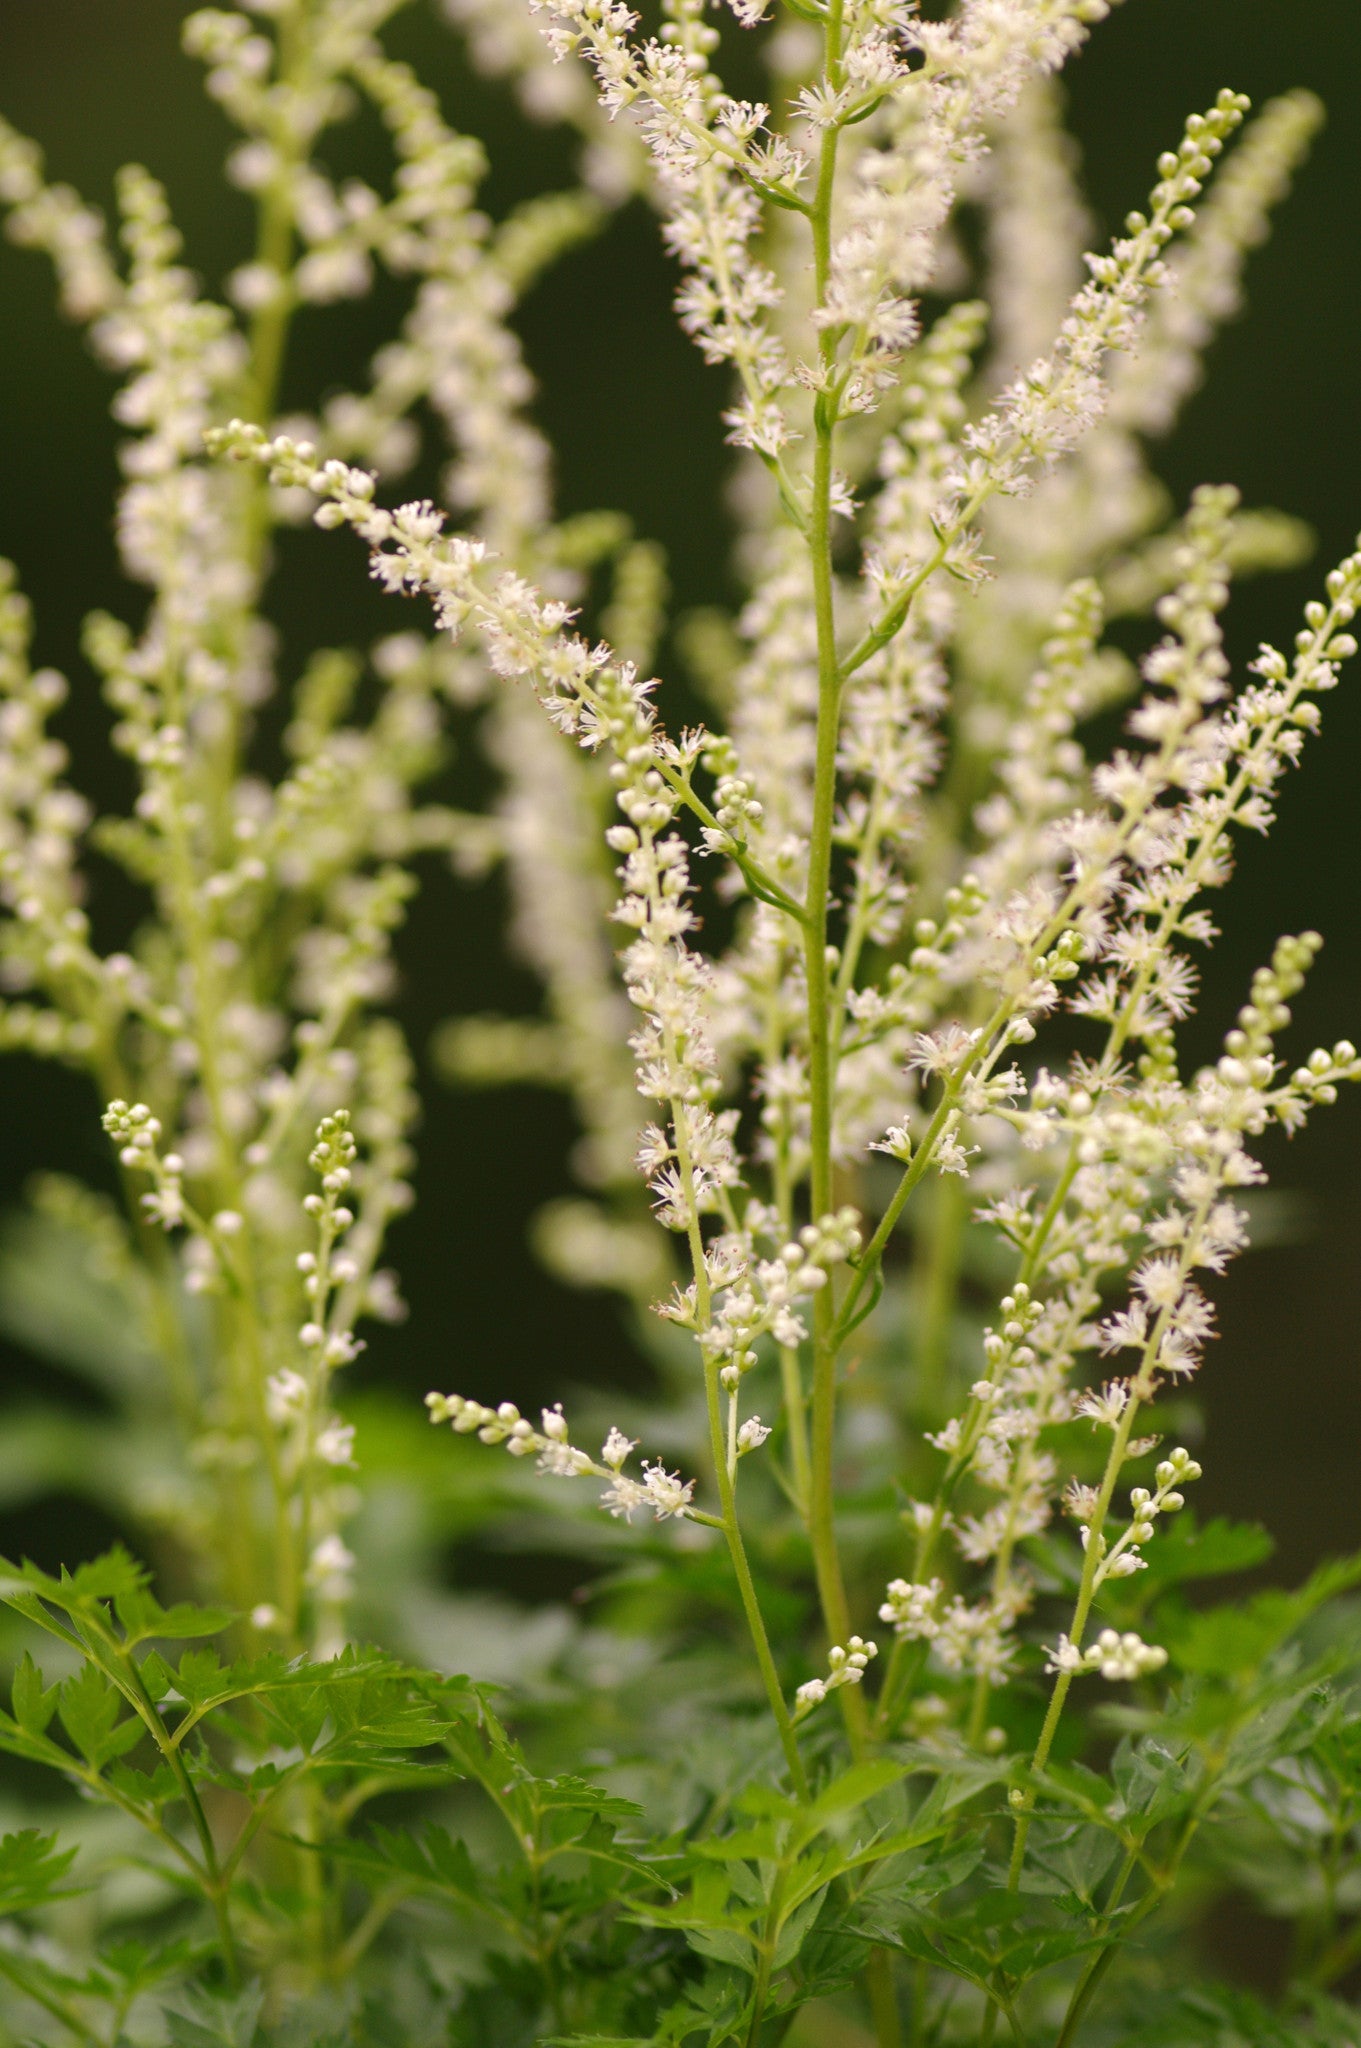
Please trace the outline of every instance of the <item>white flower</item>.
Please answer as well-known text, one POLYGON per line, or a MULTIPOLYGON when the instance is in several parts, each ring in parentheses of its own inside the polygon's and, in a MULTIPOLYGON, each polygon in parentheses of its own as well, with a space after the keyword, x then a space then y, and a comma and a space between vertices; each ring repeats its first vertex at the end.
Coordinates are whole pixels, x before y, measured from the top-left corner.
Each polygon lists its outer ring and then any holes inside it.
POLYGON ((759 1416, 753 1416, 746 1419, 740 1426, 737 1432, 737 1444, 739 1455, 745 1454, 761 1446, 771 1434, 771 1428, 761 1422, 759 1416))
POLYGON ((305 1378, 293 1369, 285 1368, 268 1378, 266 1385, 266 1410, 270 1420, 277 1426, 286 1426, 296 1420, 305 1412, 309 1398, 308 1384, 305 1378))
POLYGON ((660 1463, 652 1464, 644 1463, 643 1501, 652 1508, 655 1519, 682 1518, 687 1511, 694 1491, 694 1480, 681 1482, 679 1475, 668 1473, 660 1463))
POLYGON ((805 1682, 796 1689, 794 1718, 796 1722, 827 1698, 829 1693, 844 1685, 861 1683, 868 1664, 878 1655, 877 1644, 852 1635, 845 1646, 833 1646, 828 1653, 828 1676, 805 1682))
POLYGON ((333 1467, 350 1467, 354 1465, 353 1451, 355 1432, 354 1426, 333 1421, 316 1438, 316 1454, 321 1461, 333 1467))
POLYGON ((618 1471, 636 1447, 636 1443, 628 1438, 615 1427, 611 1427, 601 1450, 601 1462, 614 1471, 618 1471))
POLYGON ((635 1510, 648 1504, 648 1490, 644 1484, 620 1472, 601 1494, 601 1504, 606 1507, 613 1517, 629 1520, 635 1510))
POLYGON ((1080 1396, 1076 1405, 1076 1413, 1090 1419, 1095 1423, 1113 1429, 1117 1426, 1129 1400, 1128 1384, 1122 1381, 1109 1381, 1098 1391, 1088 1391, 1080 1396))
POLYGON ((314 1548, 308 1563, 306 1579, 322 1598, 330 1602, 339 1602, 348 1596, 351 1576, 356 1562, 355 1558, 338 1534, 332 1533, 321 1540, 314 1548))

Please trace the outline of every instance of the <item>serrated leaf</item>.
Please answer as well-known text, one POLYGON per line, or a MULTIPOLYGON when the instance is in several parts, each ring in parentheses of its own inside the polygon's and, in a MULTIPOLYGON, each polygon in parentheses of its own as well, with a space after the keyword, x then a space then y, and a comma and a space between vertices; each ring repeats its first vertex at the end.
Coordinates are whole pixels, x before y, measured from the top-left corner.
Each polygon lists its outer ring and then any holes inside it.
POLYGON ((1209 1676, 1231 1678, 1256 1669, 1325 1603, 1361 1582, 1361 1556, 1325 1562, 1297 1591, 1266 1590, 1246 1602, 1170 1617, 1164 1635, 1169 1654, 1182 1669, 1209 1676))
POLYGON ((643 1809, 636 1803, 610 1793, 586 1780, 573 1776, 535 1779, 535 1796, 543 1809, 563 1809, 616 1821, 636 1820, 642 1817, 643 1809))
POLYGON ((545 2037, 539 2048, 655 2048, 656 2034, 645 2037, 590 2034, 574 2034, 545 2037))
POLYGON ((840 1774, 816 1797, 807 1811, 809 1818, 822 1825, 861 1808, 873 1798, 904 1779, 908 1773, 905 1765, 889 1758, 856 1764, 840 1774))
POLYGON ((58 1691, 58 1709, 62 1726, 85 1761, 96 1769, 131 1748, 146 1731, 135 1715, 120 1721, 124 1698, 93 1664, 86 1663, 79 1672, 63 1682, 58 1691))
POLYGON ((0 1750, 61 1770, 68 1768, 71 1760, 68 1752, 50 1736, 29 1734, 7 1715, 0 1711, 0 1750))
POLYGON ((122 1545, 115 1545, 105 1554, 55 1578, 26 1560, 17 1565, 0 1557, 0 1599, 46 1629, 81 1647, 78 1634, 56 1622, 48 1609, 54 1607, 77 1625, 105 1621, 104 1604, 119 1597, 133 1597, 146 1582, 147 1572, 122 1545))
POLYGON ((135 1940, 124 1940, 101 1948, 99 1955, 99 1967, 118 1981, 124 1992, 134 1992, 202 1965, 214 1952, 187 1940, 154 1943, 135 1940))
POLYGON ((15 1720, 24 1731, 32 1735, 42 1735, 49 1724, 57 1704, 57 1686, 45 1690, 42 1675, 26 1650, 15 1673, 12 1689, 12 1706, 15 1720))
POLYGON ((27 1620, 84 1654, 86 1646, 79 1634, 64 1622, 53 1616, 37 1593, 12 1579, 2 1577, 7 1568, 0 1560, 0 1601, 27 1620))
POLYGON ((851 1852, 835 1853, 828 1861, 829 1874, 838 1876, 919 1850, 941 1839, 947 1832, 950 1824, 942 1817, 929 1826, 917 1826, 888 1833, 851 1852))
POLYGON ((692 1845, 690 1854, 719 1863, 735 1863, 741 1861, 778 1861, 785 1849, 785 1832, 771 1823, 761 1826, 737 1829, 728 1834, 698 1841, 692 1845))
POLYGON ((1145 1737, 1136 1744, 1121 1742, 1111 1765, 1111 1774, 1121 1796, 1128 1819, 1141 1821, 1145 1830, 1179 1809, 1194 1789, 1184 1749, 1173 1749, 1161 1738, 1145 1737))
MULTIPOLYGON (((198 1705, 227 1689, 223 1685, 224 1667, 218 1654, 210 1649, 183 1652, 175 1669, 174 1686, 188 1705, 198 1705)), ((273 1669, 284 1670, 287 1663, 281 1655, 268 1660, 273 1669)))
POLYGON ((57 1837, 29 1829, 5 1835, 0 1841, 0 1913, 11 1914, 35 1909, 58 1899, 74 1896, 86 1887, 67 1883, 66 1878, 77 1852, 75 1848, 57 1849, 57 1837))
POLYGON ((499 1913, 495 1875, 477 1870, 463 1841, 437 1826, 430 1826, 418 1836, 395 1829, 375 1827, 365 1840, 327 1843, 326 1853, 378 1880, 398 1876, 429 1891, 447 1894, 490 1912, 499 1913))
POLYGON ((158 1758, 154 1768, 148 1771, 140 1770, 121 1761, 113 1761, 104 1772, 108 1782, 134 1804, 151 1812, 183 1797, 183 1787, 168 1763, 158 1758))
POLYGON ((250 2048, 256 2037, 264 1995, 262 1985, 253 1984, 234 1997, 220 1998, 198 1987, 192 1987, 183 1994, 180 2010, 166 2009, 164 2016, 170 2048, 250 2048))
POLYGON ((1190 1509, 1160 1526, 1157 1543, 1148 1545, 1144 1554, 1146 1571, 1138 1575, 1137 1592, 1143 1597, 1162 1587, 1249 1570, 1269 1559, 1276 1547, 1269 1533, 1260 1525, 1215 1518, 1199 1528, 1190 1509))
POLYGON ((758 1883, 742 1887, 734 1898, 735 1882, 745 1870, 743 1865, 727 1870, 701 1865, 695 1870, 689 1895, 671 1904, 634 1908, 630 1917, 642 1925, 677 1928, 689 1934, 693 1929, 718 1934, 726 1930, 740 1931, 740 1922, 754 1917, 765 1905, 764 1891, 758 1883), (746 1908, 741 1899, 742 1889, 749 1893, 746 1908))
POLYGON ((189 1603, 179 1603, 168 1609, 164 1609, 144 1585, 115 1597, 115 1608, 129 1647, 151 1639, 184 1640, 215 1635, 227 1629, 236 1617, 233 1610, 223 1607, 199 1607, 189 1603))
POLYGON ((149 1574, 146 1567, 137 1560, 120 1544, 115 1544, 109 1551, 69 1572, 63 1570, 57 1592, 58 1601, 70 1600, 78 1603, 112 1601, 134 1598, 148 1584, 149 1574))
POLYGON ((732 1927, 685 1925, 683 1929, 687 1943, 694 1952, 707 1959, 738 1968, 753 1975, 756 1967, 756 1952, 754 1942, 732 1927))
POLYGON ((1033 1894, 1047 1894, 1058 1900, 1071 1899, 1078 1908, 1087 1912, 1095 1908, 1097 1888, 1108 1875, 1122 1848, 1119 1839, 1109 1830, 1093 1826, 1066 1824, 1056 1827, 1040 1819, 1032 1830, 1030 1855, 1021 1878, 1021 1890, 1033 1894))
POLYGON ((160 1653, 153 1650, 141 1661, 139 1669, 142 1684, 153 1703, 160 1703, 172 1690, 176 1690, 175 1674, 160 1653))
POLYGON ((777 1969, 787 1968, 797 1958, 823 1907, 825 1891, 821 1889, 789 1915, 781 1929, 777 1943, 774 1964, 777 1969))
POLYGON ((857 1918, 863 1931, 872 1914, 881 1913, 883 1917, 874 1924, 890 1926, 894 1915, 907 1903, 938 1899, 973 1875, 983 1860, 985 1842, 980 1838, 947 1849, 934 1847, 931 1854, 906 1867, 900 1863, 872 1869, 862 1889, 857 1892, 857 1918))

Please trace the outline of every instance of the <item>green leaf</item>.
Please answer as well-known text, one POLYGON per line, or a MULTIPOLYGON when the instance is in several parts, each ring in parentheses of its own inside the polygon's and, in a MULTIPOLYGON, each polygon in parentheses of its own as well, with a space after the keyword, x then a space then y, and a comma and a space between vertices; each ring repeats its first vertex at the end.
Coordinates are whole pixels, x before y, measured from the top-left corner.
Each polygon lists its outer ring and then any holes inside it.
POLYGON ((56 1848, 57 1837, 29 1829, 5 1835, 0 1841, 0 1912, 7 1915, 35 1909, 56 1900, 76 1895, 86 1887, 66 1883, 65 1879, 77 1852, 75 1848, 60 1850, 56 1848))
MULTIPOLYGON (((198 1706, 218 1697, 231 1697, 233 1680, 241 1673, 252 1672, 262 1668, 259 1664, 234 1666, 229 1678, 217 1653, 210 1649, 183 1652, 175 1671, 174 1687, 189 1706, 198 1706)), ((265 1660, 266 1667, 272 1672, 284 1672, 287 1668, 286 1661, 280 1654, 265 1660)), ((250 1687, 248 1682, 242 1690, 249 1691, 250 1687)))
POLYGON ((198 1607, 190 1603, 179 1603, 169 1609, 163 1608, 145 1587, 140 1586, 133 1591, 116 1595, 115 1608, 129 1648, 149 1639, 182 1640, 215 1635, 227 1629, 236 1617, 233 1610, 222 1607, 198 1607))
POLYGON ((418 1836, 395 1829, 376 1826, 365 1840, 327 1843, 324 1851, 376 1883, 390 1883, 395 1877, 420 1890, 451 1898, 502 1921, 506 1916, 494 1874, 477 1869, 463 1841, 437 1826, 428 1827, 418 1836))
MULTIPOLYGON (((149 1571, 120 1544, 115 1544, 109 1551, 69 1572, 64 1569, 54 1592, 43 1597, 54 1597, 60 1605, 70 1601, 79 1605, 132 1598, 146 1586, 149 1580, 149 1571)), ((35 1568, 25 1565, 25 1571, 32 1574, 35 1568)))
POLYGON ((639 1820, 643 1815, 643 1809, 636 1803, 610 1793, 586 1780, 571 1776, 535 1779, 535 1797, 544 1810, 554 1809, 595 1816, 614 1821, 639 1820))
POLYGON ((152 1769, 141 1770, 120 1761, 110 1763, 104 1774, 109 1784, 126 1798, 149 1815, 183 1797, 183 1786, 173 1769, 157 1752, 157 1759, 152 1769))
POLYGON ((878 1837, 862 1847, 847 1853, 834 1852, 828 1861, 827 1876, 837 1876, 914 1852, 940 1840, 948 1832, 949 1824, 943 1816, 929 1825, 911 1827, 878 1837))
POLYGON ((118 1981, 119 1989, 126 1994, 133 1994, 205 1963, 214 1952, 187 1940, 151 1942, 124 1940, 102 1948, 99 1953, 99 1968, 118 1981))
POLYGON ((113 1202, 57 1175, 44 1175, 38 1184, 36 1206, 6 1218, 0 1245, 0 1330, 22 1347, 83 1376, 120 1402, 161 1385, 162 1366, 155 1344, 149 1340, 145 1298, 150 1289, 132 1254, 127 1223, 113 1202))
POLYGON ((89 1765, 96 1770, 115 1757, 125 1754, 146 1731, 142 1722, 135 1716, 119 1721, 124 1698, 93 1664, 86 1663, 79 1673, 64 1681, 58 1690, 58 1706, 61 1722, 73 1744, 89 1765))
POLYGON ((146 1584, 148 1573, 121 1545, 115 1545, 107 1554, 53 1578, 28 1561, 17 1565, 0 1557, 0 1600, 48 1631, 86 1651, 81 1631, 108 1627, 107 1601, 135 1597, 146 1584), (74 1628, 69 1628, 54 1619, 51 1608, 68 1617, 74 1628))
POLYGON ((684 1927, 686 1940, 693 1951, 709 1960, 716 1961, 754 1974, 756 1966, 755 1942, 734 1928, 720 1925, 704 1926, 689 1924, 684 1927))
POLYGON ((860 1933, 873 1932, 874 1925, 892 1926, 905 1904, 918 1901, 928 1903, 955 1889, 976 1871, 983 1859, 985 1843, 981 1837, 948 1848, 933 1846, 930 1855, 920 1855, 911 1863, 886 1859, 882 1866, 873 1867, 865 1884, 856 1891, 855 1924, 860 1933))
POLYGON ((1162 1631, 1172 1659, 1184 1670, 1228 1679, 1255 1670, 1327 1602, 1361 1582, 1361 1557, 1327 1561, 1295 1592, 1268 1590, 1241 1604, 1219 1606, 1204 1612, 1169 1615, 1162 1631))
POLYGON ((743 1864, 724 1871, 710 1865, 697 1867, 689 1895, 673 1904, 634 1908, 630 1917, 640 1924, 681 1931, 690 1947, 705 1958, 753 1972, 756 1964, 756 1940, 743 1929, 764 1917, 765 1899, 761 1884, 753 1882, 742 1883, 743 1864), (744 1890, 752 1895, 744 1901, 742 1894, 744 1890))
POLYGON ((768 1823, 760 1826, 737 1829, 727 1834, 698 1841, 692 1845, 691 1854, 719 1863, 734 1863, 744 1861, 778 1861, 785 1852, 788 1831, 768 1823))
POLYGON ((821 1912, 825 1898, 825 1889, 817 1892, 790 1914, 781 1928, 775 1954, 775 1968, 780 1969, 787 1968, 797 1957, 821 1912))
POLYGON ((1148 1544, 1142 1553, 1147 1570, 1137 1575, 1136 1590, 1142 1598, 1166 1586, 1250 1570, 1270 1558, 1276 1545, 1268 1532, 1259 1525, 1216 1518, 1198 1528, 1192 1511, 1188 1509, 1161 1524, 1156 1542, 1148 1544))
POLYGON ((1127 1819, 1141 1821, 1144 1831, 1183 1806, 1195 1790, 1195 1775, 1187 1747, 1173 1748, 1160 1737, 1145 1737, 1135 1744, 1123 1740, 1118 1747, 1110 1770, 1122 1798, 1127 1819))
POLYGON ((140 1662, 139 1671, 142 1684, 153 1703, 159 1703, 173 1690, 177 1690, 174 1672, 159 1652, 153 1650, 140 1662))
POLYGON ((62 1771, 68 1769, 71 1763, 69 1752, 49 1736, 29 1734, 7 1715, 0 1712, 0 1750, 62 1771))
POLYGON ((1121 1852, 1120 1840, 1108 1829, 1088 1825, 1065 1823, 1057 1826, 1039 1819, 1032 1830, 1030 1854, 1021 1881, 1021 1889, 1032 1894, 1048 1894, 1059 1900, 1068 1900, 1083 1911, 1095 1910, 1098 1885, 1106 1878, 1121 1852))
POLYGON ((25 1651, 14 1677, 12 1689, 12 1706, 15 1720, 24 1731, 33 1735, 42 1735, 50 1722, 57 1703, 57 1688, 44 1689, 42 1676, 29 1653, 25 1651))
POLYGON ((878 1794, 899 1783, 908 1775, 907 1766, 890 1758, 856 1764, 837 1776, 813 1801, 807 1812, 821 1826, 863 1806, 878 1794))
POLYGON ((1275 2009, 1245 1989, 1201 1981, 1161 1991, 1147 1985, 1140 1986, 1136 2007, 1110 2037, 1118 2048, 1357 2048, 1356 2009, 1315 1991, 1298 1990, 1275 2009))
POLYGON ((977 1985, 986 1985, 999 1971, 1018 1985, 1057 1962, 1067 1960, 1102 1945, 1085 1927, 1075 1927, 1039 1901, 996 1888, 974 1894, 949 1920, 915 1915, 904 1925, 894 1943, 910 1955, 948 1967, 977 1985))
POLYGON ((184 1992, 180 2010, 166 2010, 164 2017, 170 2048, 251 2048, 256 2038, 264 1995, 262 1986, 254 1983, 235 1997, 219 1998, 196 1986, 184 1992))

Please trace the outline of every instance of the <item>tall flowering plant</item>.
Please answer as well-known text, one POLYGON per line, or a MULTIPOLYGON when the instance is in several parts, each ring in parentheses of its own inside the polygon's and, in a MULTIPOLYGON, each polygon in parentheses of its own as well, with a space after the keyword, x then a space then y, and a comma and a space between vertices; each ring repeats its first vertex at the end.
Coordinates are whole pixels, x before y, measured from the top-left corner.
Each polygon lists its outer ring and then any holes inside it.
MULTIPOLYGON (((27 665, 23 602, 6 596, 0 845, 6 1038, 93 1074, 128 1195, 123 1211, 57 1182, 41 1189, 30 1253, 119 1303, 114 1377, 132 1452, 121 1510, 190 1601, 163 1607, 125 1551, 57 1577, 6 1565, 2 1597, 60 1644, 57 1684, 20 1662, 0 1745, 62 1773, 104 1812, 69 1851, 27 1829, 0 1846, 16 1930, 0 1951, 19 2036, 108 2042, 816 2043, 1355 2040, 1338 1987, 1361 1953, 1354 1888, 1357 1728, 1342 1564, 1293 1593, 1199 1607, 1185 1585, 1261 1561, 1259 1532, 1194 1520, 1187 1392, 1213 1330, 1212 1281, 1245 1245, 1261 1135, 1295 1128, 1361 1072, 1354 1046, 1278 1051, 1320 937, 1283 937, 1208 1066, 1178 1044, 1238 835, 1261 831, 1355 645, 1361 554, 1329 571, 1292 644, 1232 677, 1220 626, 1233 578, 1294 558, 1299 529, 1214 485, 1173 512, 1148 467, 1320 115, 1302 92, 1250 113, 1232 90, 1189 120, 1110 249, 1090 254, 1054 77, 1108 12, 1107 0, 966 0, 936 20, 907 0, 788 0, 788 19, 665 0, 656 34, 616 0, 455 0, 474 57, 582 137, 582 185, 493 223, 474 204, 482 157, 380 37, 402 0, 255 0, 189 14, 184 37, 240 135, 228 172, 258 205, 259 243, 222 307, 199 296, 155 180, 124 173, 120 260, 100 220, 0 129, 0 194, 122 383, 124 563, 152 595, 136 626, 99 616, 86 634, 139 786, 131 816, 93 822, 46 727, 64 683, 27 665), (380 1246, 408 1191, 411 1071, 385 1003, 415 856, 439 850, 465 872, 505 864, 519 945, 545 984, 542 1020, 459 1019, 439 1044, 463 1081, 555 1077, 576 1102, 582 1193, 536 1226, 550 1264, 649 1313, 668 1396, 631 1430, 439 1391, 428 1416, 573 1486, 544 1494, 456 1453, 468 1517, 557 1511, 553 1544, 616 1563, 586 1627, 497 1695, 461 1640, 431 1669, 410 1553, 381 1607, 363 1577, 393 1567, 390 1529, 363 1506, 364 1431, 341 1392, 363 1318, 401 1313, 380 1246), (659 552, 615 517, 559 520, 511 315, 528 282, 634 192, 650 199, 680 270, 680 322, 727 379, 743 606, 676 635, 710 714, 675 731, 654 666, 666 600, 659 552), (279 528, 304 520, 357 534, 383 591, 425 601, 366 657, 321 649, 291 689, 281 774, 264 773, 257 711, 279 688, 268 588, 279 528), (380 262, 410 285, 408 313, 362 389, 274 418, 296 309, 365 293, 380 262), (1196 1903, 1231 1882, 1299 1923, 1298 1968, 1277 2013, 1156 1959, 1194 1927, 1196 1903), (472 710, 500 788, 490 817, 427 800, 449 717, 472 710), (126 951, 100 952, 81 898, 85 842, 128 870, 147 912, 126 951), (391 189, 330 177, 321 138, 361 100, 390 137, 391 189), (390 492, 431 421, 448 442, 447 511, 390 492), (741 30, 757 36, 769 103, 725 92, 718 57, 741 30), (95 1890, 93 1923, 60 1903, 75 1882, 95 1890)), ((389 1418, 392 1468, 417 1490, 430 1454, 389 1418)))

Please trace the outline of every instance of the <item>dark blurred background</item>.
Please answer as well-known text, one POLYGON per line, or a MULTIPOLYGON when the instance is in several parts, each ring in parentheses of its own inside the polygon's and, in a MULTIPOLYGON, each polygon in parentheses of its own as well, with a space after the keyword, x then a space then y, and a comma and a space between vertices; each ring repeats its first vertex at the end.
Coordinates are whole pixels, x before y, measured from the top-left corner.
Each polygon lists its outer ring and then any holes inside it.
MULTIPOLYGON (((1209 378, 1159 465, 1179 501, 1201 480, 1237 482, 1247 503, 1275 505, 1311 522, 1320 544, 1311 569, 1242 587, 1232 610, 1231 647, 1240 664, 1264 637, 1287 645, 1301 606, 1361 527, 1361 266, 1361 25, 1355 0, 1125 0, 1070 75, 1071 116, 1085 154, 1090 199, 1105 232, 1146 195, 1157 153, 1176 140, 1184 115, 1228 83, 1262 101, 1290 85, 1310 85, 1329 105, 1330 125, 1249 274, 1250 311, 1215 344, 1209 378)), ((1361 1545, 1356 1446, 1361 1425, 1361 1090, 1269 1156, 1276 1187, 1292 1192, 1273 1237, 1220 1286, 1222 1337, 1200 1382, 1210 1440, 1201 1508, 1265 1520, 1279 1538, 1278 1569, 1293 1576, 1323 1553, 1361 1545)), ((450 1095, 427 1068, 416 1207, 391 1244, 413 1311, 403 1330, 377 1332, 361 1373, 418 1398, 433 1384, 526 1403, 582 1383, 633 1383, 644 1369, 610 1301, 560 1288, 531 1259, 527 1219, 565 1186, 570 1113, 548 1094, 450 1095)), ((719 502, 728 461, 717 422, 725 385, 678 333, 669 309, 675 278, 648 213, 635 206, 536 288, 519 321, 557 458, 560 509, 619 508, 667 548, 676 609, 730 600, 719 502)), ((0 242, 0 552, 14 559, 38 614, 37 658, 66 670, 74 687, 67 728, 81 785, 107 803, 124 797, 93 680, 78 651, 81 618, 100 605, 135 616, 141 599, 120 582, 110 526, 116 470, 107 378, 57 314, 46 261, 0 242)), ((193 263, 212 291, 249 250, 247 206, 219 178, 228 132, 178 45, 183 0, 0 0, 0 113, 46 148, 51 172, 107 206, 115 167, 139 159, 165 181, 193 263)), ((1207 977, 1198 1050, 1209 1051, 1279 932, 1317 926, 1328 944, 1297 1015, 1293 1052, 1361 1030, 1361 673, 1355 666, 1326 708, 1325 735, 1287 786, 1271 843, 1244 847, 1236 883, 1215 907, 1226 928, 1207 977)), ((451 1013, 534 1008, 536 987, 500 946, 503 905, 496 883, 472 891, 432 872, 403 939, 402 1013, 422 1060, 433 1027, 451 1013)), ((571 182, 572 151, 563 136, 525 125, 506 91, 473 77, 428 0, 417 0, 391 29, 390 47, 416 62, 456 126, 485 138, 492 166, 484 201, 496 216, 532 192, 571 182)), ((34 1170, 55 1167, 104 1183, 109 1165, 92 1093, 72 1075, 11 1056, 0 1064, 0 1209, 13 1205, 34 1170)), ((280 577, 274 600, 286 650, 366 640, 395 626, 390 603, 368 590, 354 552, 333 541, 297 556, 305 578, 280 577)), ((372 302, 303 319, 284 405, 314 404, 319 380, 352 382, 395 318, 397 298, 382 290, 372 302)), ((69 1562, 107 1533, 70 1500, 46 1499, 0 1517, 0 1550, 69 1562)), ((47 1367, 10 1349, 0 1355, 0 1402, 81 1396, 47 1367)), ((327 144, 333 168, 365 168, 363 136, 327 144)))

